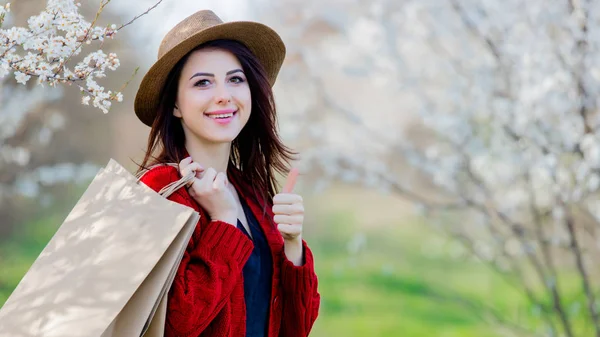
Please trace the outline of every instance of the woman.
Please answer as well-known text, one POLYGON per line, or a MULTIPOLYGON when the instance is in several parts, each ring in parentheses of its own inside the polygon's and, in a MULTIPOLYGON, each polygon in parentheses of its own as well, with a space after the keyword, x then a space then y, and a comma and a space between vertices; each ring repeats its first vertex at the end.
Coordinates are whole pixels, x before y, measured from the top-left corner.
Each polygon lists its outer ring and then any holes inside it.
POLYGON ((165 36, 159 49, 159 58, 143 79, 135 99, 135 112, 141 121, 151 127, 147 150, 139 171, 152 167, 142 178, 142 182, 157 191, 191 172, 195 173, 194 181, 168 198, 200 212, 201 218, 188 245, 169 294, 165 337, 197 336, 307 336, 318 314, 320 299, 311 251, 302 239, 303 206, 301 196, 290 193, 276 193, 276 172, 284 173, 293 153, 282 144, 277 134, 274 102, 272 88, 285 56, 285 47, 277 33, 262 24, 250 22, 223 23, 212 11, 200 11, 183 20, 165 36), (173 166, 157 164, 178 163, 179 170, 173 166))

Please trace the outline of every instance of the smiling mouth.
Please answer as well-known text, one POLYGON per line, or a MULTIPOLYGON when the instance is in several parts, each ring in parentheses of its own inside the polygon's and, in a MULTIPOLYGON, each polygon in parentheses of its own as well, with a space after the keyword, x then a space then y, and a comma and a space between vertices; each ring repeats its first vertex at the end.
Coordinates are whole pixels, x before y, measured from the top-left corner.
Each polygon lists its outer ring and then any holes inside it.
POLYGON ((233 117, 237 112, 238 111, 233 111, 235 112, 220 114, 204 114, 208 117, 214 119, 225 119, 233 117))

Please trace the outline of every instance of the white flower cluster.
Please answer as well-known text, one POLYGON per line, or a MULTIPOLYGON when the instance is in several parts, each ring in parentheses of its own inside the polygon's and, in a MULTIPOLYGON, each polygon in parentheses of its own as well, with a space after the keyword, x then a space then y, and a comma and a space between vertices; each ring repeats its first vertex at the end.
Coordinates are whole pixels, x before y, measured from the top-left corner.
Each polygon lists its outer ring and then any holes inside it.
MULTIPOLYGON (((473 191, 486 189, 488 200, 505 213, 518 218, 529 212, 531 206, 543 213, 562 204, 585 204, 597 195, 600 185, 600 116, 598 112, 600 87, 600 37, 597 32, 599 8, 597 4, 575 9, 587 12, 587 35, 583 35, 578 16, 562 5, 545 6, 543 1, 533 1, 520 11, 520 1, 508 1, 503 4, 515 10, 512 15, 502 15, 487 5, 465 4, 461 19, 471 23, 475 31, 466 35, 464 25, 449 29, 433 24, 428 25, 426 35, 440 37, 432 44, 462 46, 440 54, 429 53, 410 65, 414 72, 425 74, 427 69, 438 68, 431 78, 424 74, 415 90, 425 92, 433 90, 428 83, 441 82, 450 79, 447 92, 441 92, 421 102, 420 114, 425 125, 435 133, 436 142, 428 147, 416 166, 435 168, 434 176, 445 177, 438 185, 445 187, 449 183, 458 184, 460 195, 475 198, 473 191), (481 16, 477 8, 486 13, 495 13, 490 16, 481 16)), ((446 22, 448 13, 421 7, 418 21, 436 20, 446 22)), ((405 21, 406 28, 417 23, 405 21)), ((412 40, 421 38, 410 34, 412 40)), ((600 211, 592 211, 600 218, 600 211)))
MULTIPOLYGON (((46 9, 39 14, 28 19, 28 28, 14 27, 6 29, 0 29, 0 78, 4 77, 13 71, 17 83, 26 84, 32 77, 37 78, 37 83, 42 85, 46 83, 53 87, 59 84, 73 84, 78 86, 84 94, 82 104, 88 104, 92 100, 92 105, 107 113, 111 105, 111 101, 122 101, 122 96, 120 92, 107 91, 97 83, 96 79, 106 77, 106 69, 114 71, 120 66, 119 60, 114 53, 107 54, 100 50, 92 52, 72 68, 68 67, 69 62, 74 57, 80 54, 84 45, 114 37, 118 30, 117 26, 113 24, 106 27, 99 27, 87 21, 78 11, 79 5, 72 0, 48 0, 46 9)), ((10 3, 0 7, 0 24, 4 21, 5 16, 10 10, 10 3)), ((99 14, 106 3, 103 1, 99 14)))

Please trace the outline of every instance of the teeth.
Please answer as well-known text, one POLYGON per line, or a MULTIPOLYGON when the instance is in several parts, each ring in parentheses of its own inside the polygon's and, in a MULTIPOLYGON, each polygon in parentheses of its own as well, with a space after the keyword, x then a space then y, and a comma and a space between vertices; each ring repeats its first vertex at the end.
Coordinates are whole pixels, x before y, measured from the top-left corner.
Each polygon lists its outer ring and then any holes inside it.
POLYGON ((228 118, 233 116, 233 113, 229 113, 227 114, 210 115, 208 116, 211 118, 215 118, 213 119, 220 118, 228 118))

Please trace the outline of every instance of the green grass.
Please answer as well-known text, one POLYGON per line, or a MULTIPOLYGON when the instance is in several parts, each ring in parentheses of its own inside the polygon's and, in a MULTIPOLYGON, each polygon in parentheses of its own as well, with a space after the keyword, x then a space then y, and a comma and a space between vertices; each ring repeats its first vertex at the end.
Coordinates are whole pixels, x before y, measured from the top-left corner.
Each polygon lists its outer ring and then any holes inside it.
MULTIPOLYGON (((313 336, 482 336, 499 336, 471 307, 458 300, 457 289, 468 289, 475 302, 490 295, 490 288, 502 289, 503 294, 498 294, 498 299, 508 302, 512 299, 505 294, 511 290, 479 264, 425 258, 420 246, 426 236, 431 236, 430 231, 415 224, 395 227, 393 231, 379 229, 364 234, 365 246, 353 255, 347 251, 345 243, 352 240, 351 233, 356 233, 355 224, 345 215, 331 217, 327 224, 333 224, 331 230, 308 239, 316 257, 322 303, 320 316, 313 330, 313 336)), ((511 298, 518 301, 519 295, 515 292, 511 298)))
MULTIPOLYGON (((313 336, 437 336, 486 337, 501 336, 498 320, 530 329, 543 329, 545 325, 540 316, 527 301, 520 286, 509 284, 488 266, 472 259, 452 257, 451 251, 458 249, 457 243, 448 240, 420 221, 414 219, 406 223, 393 225, 383 228, 362 230, 366 245, 358 252, 351 255, 345 246, 359 230, 349 214, 331 214, 327 229, 309 239, 315 254, 322 298, 322 308, 319 319, 313 331, 313 336), (494 315, 486 314, 491 308, 494 315), (434 248, 438 254, 431 254, 434 248)), ((574 301, 582 301, 578 279, 569 274, 561 276, 565 306, 570 307, 574 301)), ((577 336, 592 336, 593 332, 582 307, 580 312, 569 313, 577 336)), ((542 294, 543 289, 534 289, 537 294, 542 294)))
MULTIPOLYGON (((420 221, 413 219, 404 223, 369 229, 361 229, 349 212, 328 214, 324 222, 328 225, 305 235, 314 253, 322 302, 320 315, 310 336, 386 336, 492 337, 501 336, 497 325, 491 324, 484 308, 493 307, 501 319, 532 327, 540 327, 543 323, 518 289, 509 285, 486 266, 471 259, 451 257, 450 251, 457 249, 456 244, 446 240, 420 221), (357 238, 357 233, 362 233, 364 240, 362 248, 354 252, 348 250, 348 244, 357 238), (432 241, 428 249, 422 248, 432 241)), ((0 305, 4 303, 7 297, 44 247, 65 217, 71 207, 64 207, 51 214, 47 214, 22 226, 10 239, 0 244, 0 290, 0 305)), ((589 323, 579 317, 576 324, 582 336, 590 335, 589 323)), ((581 296, 577 290, 573 290, 572 301, 581 296)), ((575 280, 567 285, 578 289, 575 280)), ((66 204, 73 206, 76 197, 66 204)))

